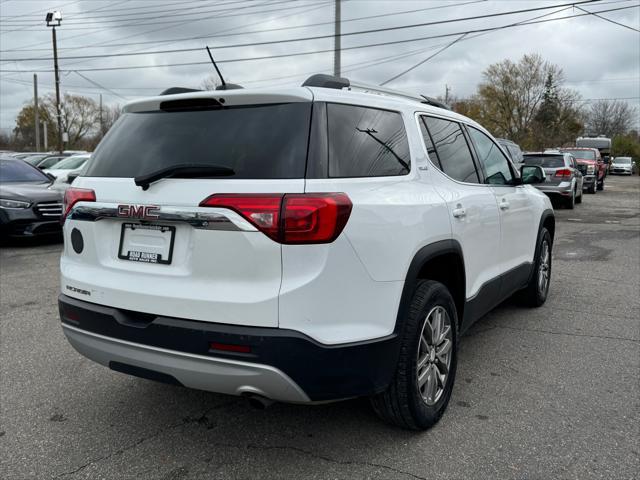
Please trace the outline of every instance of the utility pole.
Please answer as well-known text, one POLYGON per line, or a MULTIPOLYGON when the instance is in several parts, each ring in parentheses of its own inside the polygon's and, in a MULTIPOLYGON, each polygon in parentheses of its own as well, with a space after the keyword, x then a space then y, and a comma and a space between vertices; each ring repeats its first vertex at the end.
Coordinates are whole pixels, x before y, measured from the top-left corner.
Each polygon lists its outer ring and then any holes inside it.
POLYGON ((99 97, 99 121, 100 129, 100 133, 102 136, 104 132, 103 125, 103 110, 102 95, 100 92, 99 97))
POLYGON ((335 0, 335 11, 334 20, 335 24, 334 43, 334 76, 340 77, 341 73, 341 0, 335 0))
POLYGON ((44 138, 44 143, 43 141, 44 147, 44 151, 48 151, 48 139, 47 124, 46 122, 42 122, 44 138))
POLYGON ((34 113, 35 135, 35 139, 36 151, 40 151, 40 147, 39 116, 38 93, 37 86, 37 74, 33 74, 34 88, 34 113))
POLYGON ((447 85, 445 85, 445 96, 444 103, 448 105, 449 101, 449 97, 450 87, 447 85))
POLYGON ((63 142, 62 121, 60 97, 60 84, 57 49, 56 26, 60 26, 62 18, 62 13, 57 11, 47 13, 46 18, 47 26, 52 28, 52 36, 54 59, 55 86, 56 94, 56 110, 58 131, 57 134, 57 145, 59 153, 63 154, 63 142))

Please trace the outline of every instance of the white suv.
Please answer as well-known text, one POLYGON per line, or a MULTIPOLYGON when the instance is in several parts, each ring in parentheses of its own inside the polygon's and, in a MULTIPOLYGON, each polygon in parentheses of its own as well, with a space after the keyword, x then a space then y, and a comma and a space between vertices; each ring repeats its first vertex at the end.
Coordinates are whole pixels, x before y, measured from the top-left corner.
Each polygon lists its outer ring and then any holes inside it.
POLYGON ((450 398, 456 370, 458 339, 465 329, 503 300, 519 291, 528 305, 539 306, 545 301, 549 285, 555 217, 548 198, 527 183, 544 182, 544 171, 539 166, 524 166, 524 175, 517 172, 490 134, 477 123, 419 97, 350 84, 348 80, 316 74, 301 87, 276 90, 232 90, 168 94, 131 103, 92 156, 92 163, 66 192, 60 304, 63 331, 72 345, 84 356, 120 372, 199 389, 249 397, 255 400, 312 403, 370 395, 375 410, 387 421, 412 430, 428 428, 440 418, 450 398))

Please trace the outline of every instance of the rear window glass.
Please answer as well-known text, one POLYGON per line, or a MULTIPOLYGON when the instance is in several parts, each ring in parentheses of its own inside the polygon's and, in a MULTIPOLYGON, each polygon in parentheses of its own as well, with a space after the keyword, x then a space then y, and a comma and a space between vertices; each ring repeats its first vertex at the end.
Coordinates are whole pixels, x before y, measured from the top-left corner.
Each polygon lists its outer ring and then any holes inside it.
POLYGON ((563 156, 524 156, 524 163, 527 165, 538 165, 543 167, 552 168, 556 168, 565 166, 563 156))
POLYGON ((575 158, 591 160, 596 160, 596 155, 594 151, 590 150, 572 150, 569 149, 565 150, 561 150, 572 154, 575 158))
POLYGON ((329 144, 329 177, 368 177, 404 175, 410 172, 410 153, 403 120, 399 113, 383 110, 338 104, 327 104, 329 144))
POLYGON ((215 110, 159 111, 123 114, 92 156, 92 161, 84 175, 99 177, 136 177, 180 164, 217 165, 233 169, 236 174, 219 179, 253 179, 304 178, 311 111, 311 102, 272 104, 224 108, 215 110))

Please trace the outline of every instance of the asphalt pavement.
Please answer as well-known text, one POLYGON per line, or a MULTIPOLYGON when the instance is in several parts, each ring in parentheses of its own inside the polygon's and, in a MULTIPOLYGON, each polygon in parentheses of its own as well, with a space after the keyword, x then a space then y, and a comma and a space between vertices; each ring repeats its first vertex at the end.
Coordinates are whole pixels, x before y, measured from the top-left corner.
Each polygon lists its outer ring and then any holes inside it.
POLYGON ((574 210, 558 208, 551 293, 545 306, 531 311, 508 301, 477 323, 461 341, 457 379, 450 406, 440 422, 430 431, 418 433, 400 430, 379 422, 364 399, 319 406, 274 405, 263 411, 253 410, 244 399, 185 389, 119 374, 86 360, 67 343, 60 328, 57 309, 59 242, 13 243, 0 247, 0 478, 5 479, 251 479, 477 479, 634 479, 640 473, 640 177, 608 177, 605 191, 589 196, 574 210))

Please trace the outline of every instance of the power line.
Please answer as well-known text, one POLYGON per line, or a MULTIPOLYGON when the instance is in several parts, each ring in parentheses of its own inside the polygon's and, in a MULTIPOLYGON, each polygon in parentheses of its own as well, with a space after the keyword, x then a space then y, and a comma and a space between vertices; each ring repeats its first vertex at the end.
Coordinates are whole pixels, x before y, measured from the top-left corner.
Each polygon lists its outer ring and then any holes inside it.
MULTIPOLYGON (((465 34, 480 33, 487 32, 520 26, 568 19, 586 16, 590 14, 584 13, 550 19, 534 21, 523 24, 513 24, 459 32, 408 39, 374 43, 348 47, 343 47, 342 51, 400 44, 439 38, 443 38, 465 34)), ((199 65, 210 64, 209 60, 208 61, 194 62, 177 63, 157 65, 144 65, 113 67, 104 67, 81 69, 75 71, 109 71, 143 69, 166 67, 192 66, 199 65)), ((236 58, 224 60, 218 60, 217 63, 235 63, 239 62, 294 57, 322 53, 333 52, 333 48, 320 50, 293 53, 270 55, 256 57, 236 58)), ((617 11, 640 7, 640 5, 622 7, 598 11, 597 13, 601 13, 613 11, 617 11)), ((0 72, 7 73, 22 73, 24 70, 8 70, 0 69, 0 72)), ((29 71, 40 73, 53 71, 48 69, 37 69, 29 71)))
POLYGON ((436 52, 410 67, 395 75, 380 84, 382 86, 383 86, 398 78, 420 66, 455 44, 464 39, 468 35, 465 33, 460 36, 452 41, 436 52))
MULTIPOLYGON (((233 36, 272 32, 328 25, 332 25, 334 21, 327 21, 301 25, 281 27, 267 29, 244 31, 230 34, 224 33, 200 35, 200 36, 178 38, 129 43, 110 44, 111 47, 127 46, 173 42, 177 42, 233 36)), ((488 0, 474 0, 470 1, 424 8, 366 16, 347 19, 342 19, 341 23, 345 23, 363 20, 401 15, 405 14, 422 12, 432 10, 461 6, 478 3, 486 2, 488 0)), ((58 50, 76 50, 96 47, 96 45, 86 45, 75 47, 63 47, 58 50)), ((0 50, 0 53, 30 51, 42 51, 46 49, 23 49, 0 50)), ((625 2, 631 0, 621 0, 625 2)), ((325 6, 325 3, 320 6, 325 6)))
MULTIPOLYGON (((493 32, 484 32, 469 37, 464 34, 453 41, 437 52, 398 74, 380 84, 383 86, 411 71, 425 63, 460 41, 473 39, 493 32)), ((511 26, 523 25, 533 21, 553 15, 572 8, 572 6, 568 6, 554 11, 512 24, 503 26, 503 28, 511 26)))
POLYGON ((89 78, 81 73, 76 71, 73 72, 75 73, 82 78, 92 84, 106 91, 111 93, 116 96, 126 101, 127 99, 119 94, 108 88, 103 86, 97 82, 94 81, 89 78))
POLYGON ((597 13, 589 11, 578 6, 575 7, 582 11, 597 17, 601 19, 614 24, 631 30, 640 33, 640 30, 634 28, 625 24, 620 23, 602 16, 597 14, 597 13))
MULTIPOLYGON (((91 13, 114 7, 110 5, 98 9, 69 15, 65 17, 65 22, 76 20, 81 21, 89 19, 106 19, 114 17, 121 17, 125 16, 130 17, 133 15, 144 15, 162 13, 178 12, 203 8, 208 8, 209 6, 198 0, 192 0, 183 2, 172 2, 166 5, 180 5, 182 7, 170 9, 148 11, 146 6, 133 7, 117 9, 112 11, 119 12, 144 9, 146 11, 139 13, 111 13, 94 16, 85 16, 84 13, 91 13), (199 3, 202 5, 186 7, 183 5, 192 3, 199 3)), ((30 20, 24 17, 28 15, 18 15, 10 17, 4 16, 0 16, 3 22, 25 22, 30 20), (14 18, 17 20, 10 20, 14 18)), ((215 2, 216 6, 221 6, 231 4, 240 3, 247 0, 235 0, 224 3, 215 2)), ((34 15, 33 21, 39 21, 42 17, 34 15)), ((115 3, 118 4, 125 3, 127 0, 115 3)), ((77 1, 71 3, 78 3, 77 1)))
MULTIPOLYGON (((235 12, 242 9, 253 8, 257 6, 274 5, 285 3, 290 3, 294 0, 282 0, 274 2, 263 2, 258 4, 254 3, 240 7, 235 7, 231 9, 217 10, 211 10, 203 13, 210 13, 214 12, 214 14, 188 19, 169 20, 152 22, 128 23, 120 21, 115 25, 110 25, 108 29, 123 28, 127 28, 137 26, 144 26, 172 24, 185 21, 200 21, 215 18, 220 18, 219 13, 230 11, 235 12)), ((65 27, 65 31, 91 30, 95 30, 96 26, 76 27, 65 27)), ((0 35, 13 32, 24 32, 37 31, 33 29, 16 29, 12 30, 6 30, 0 33, 0 35)), ((244 15, 247 13, 242 12, 238 13, 230 13, 221 16, 230 17, 244 15)), ((251 12, 252 14, 257 13, 266 13, 275 10, 265 10, 261 12, 251 12)), ((195 15, 193 12, 187 15, 195 15)), ((35 27, 37 25, 27 25, 35 27)), ((274 11, 281 10, 279 8, 274 11)))
MULTIPOLYGON (((497 17, 501 16, 545 10, 552 8, 575 6, 581 4, 597 2, 599 0, 580 0, 582 1, 559 5, 540 7, 466 17, 413 24, 378 28, 352 32, 342 33, 341 37, 393 31, 459 22, 497 17)), ((200 48, 189 48, 162 50, 147 52, 119 53, 112 54, 90 55, 74 56, 64 57, 65 60, 103 58, 157 54, 178 53, 192 52, 202 50, 201 46, 200 48)), ((316 40, 334 38, 333 34, 322 35, 265 41, 216 46, 217 49, 238 48, 250 46, 258 46, 316 40)), ((36 58, 0 59, 0 61, 31 61, 50 60, 50 58, 36 58)), ((484 31, 485 29, 476 31, 484 31)))

